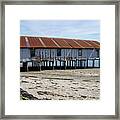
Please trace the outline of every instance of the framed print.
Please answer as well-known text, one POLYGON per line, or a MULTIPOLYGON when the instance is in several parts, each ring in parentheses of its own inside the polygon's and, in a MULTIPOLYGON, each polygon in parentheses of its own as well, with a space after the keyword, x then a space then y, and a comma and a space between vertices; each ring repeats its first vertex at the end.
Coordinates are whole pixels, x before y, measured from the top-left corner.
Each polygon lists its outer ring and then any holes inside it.
POLYGON ((78 0, 80 1, 30 1, 2 2, 1 5, 2 12, 1 13, 1 72, 1 118, 6 119, 6 118, 11 119, 119 119, 119 2, 117 1, 84 1, 78 0))

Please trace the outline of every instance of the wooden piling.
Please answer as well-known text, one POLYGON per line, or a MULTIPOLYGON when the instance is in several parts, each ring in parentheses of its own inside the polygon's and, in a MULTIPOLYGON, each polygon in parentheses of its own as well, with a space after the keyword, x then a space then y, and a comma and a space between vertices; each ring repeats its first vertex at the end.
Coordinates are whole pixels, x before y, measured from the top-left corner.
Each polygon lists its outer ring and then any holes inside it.
POLYGON ((78 60, 78 69, 80 66, 80 60, 78 60))
POLYGON ((60 60, 60 70, 61 68, 61 58, 60 60))
POLYGON ((100 58, 99 60, 99 69, 100 67, 100 58))
POLYGON ((95 59, 93 59, 93 69, 95 65, 94 66, 95 62, 95 59))
POLYGON ((23 66, 23 70, 26 71, 33 70, 37 70, 37 69, 41 71, 43 69, 49 69, 47 68, 52 69, 56 69, 54 68, 61 69, 71 68, 69 69, 73 68, 71 69, 75 68, 73 69, 80 68, 86 68, 90 67, 92 68, 96 67, 100 68, 100 59, 91 59, 93 58, 87 59, 89 58, 85 59, 64 59, 61 58, 57 59, 45 59, 41 60, 43 59, 38 60, 34 60, 23 62, 22 60, 23 66), (30 66, 28 69, 28 62, 32 62, 32 68, 33 68, 32 70, 30 66), (94 61, 98 61, 97 62, 97 66, 95 66, 96 64, 95 64, 96 62, 94 61), (91 64, 89 67, 89 60, 91 64), (57 62, 59 62, 59 66, 58 64, 57 62))
POLYGON ((68 59, 66 62, 66 67, 68 67, 68 59))
POLYGON ((88 59, 86 59, 86 66, 88 69, 88 59))
POLYGON ((52 61, 52 67, 54 71, 54 61, 52 61))
POLYGON ((41 62, 40 60, 39 64, 40 72, 41 70, 41 62))
POLYGON ((82 68, 83 67, 82 64, 82 60, 80 60, 80 67, 82 68))
POLYGON ((64 60, 64 69, 66 69, 66 60, 64 60))
POLYGON ((78 64, 78 60, 76 58, 75 62, 76 60, 76 64, 75 69, 77 68, 78 64))

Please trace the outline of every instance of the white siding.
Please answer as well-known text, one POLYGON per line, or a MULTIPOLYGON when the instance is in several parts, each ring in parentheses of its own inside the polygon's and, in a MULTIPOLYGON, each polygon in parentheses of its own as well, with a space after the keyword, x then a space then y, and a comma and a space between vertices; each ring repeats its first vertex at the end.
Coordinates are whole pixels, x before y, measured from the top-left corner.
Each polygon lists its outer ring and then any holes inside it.
POLYGON ((97 51, 94 49, 82 49, 82 57, 88 58, 92 58, 97 57, 97 51))
POLYGON ((20 58, 21 60, 26 59, 30 59, 30 50, 28 49, 20 49, 20 58))
POLYGON ((57 57, 57 54, 56 49, 51 49, 51 58, 57 57))
POLYGON ((57 54, 57 53, 55 49, 36 49, 35 52, 35 56, 38 56, 42 58, 50 58, 51 57, 52 58, 58 55, 57 54))
MULTIPOLYGON (((35 49, 35 56, 38 56, 42 58, 50 58, 51 57, 52 58, 57 57, 57 49, 35 49)), ((79 49, 61 49, 61 57, 74 57, 78 58, 78 53, 79 49)), ((95 50, 91 49, 82 49, 82 57, 87 58, 92 58, 97 57, 97 51, 94 49, 95 50)), ((20 59, 29 59, 30 57, 30 50, 28 49, 20 49, 20 59)))

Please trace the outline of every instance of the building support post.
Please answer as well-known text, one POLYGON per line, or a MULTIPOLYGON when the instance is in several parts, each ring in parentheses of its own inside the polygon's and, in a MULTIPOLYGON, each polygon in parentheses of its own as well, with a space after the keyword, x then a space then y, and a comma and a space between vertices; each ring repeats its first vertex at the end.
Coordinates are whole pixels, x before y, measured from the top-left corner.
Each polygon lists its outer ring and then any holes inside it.
POLYGON ((82 64, 82 60, 80 60, 80 67, 82 68, 83 67, 82 64))
POLYGON ((66 60, 64 60, 64 69, 66 69, 66 60))
POLYGON ((69 67, 71 70, 71 60, 69 60, 69 67))
POLYGON ((48 61, 46 59, 46 67, 48 67, 48 61))
POLYGON ((80 60, 78 60, 78 69, 80 66, 80 60))
POLYGON ((40 70, 41 72, 41 60, 39 63, 40 70))
POLYGON ((56 69, 57 67, 57 61, 56 59, 55 63, 56 69))
POLYGON ((54 71, 54 61, 52 61, 52 67, 54 71))
POLYGON ((50 68, 50 61, 48 61, 49 63, 49 70, 50 68))
POLYGON ((86 60, 86 66, 88 69, 88 57, 86 60))
POLYGON ((61 58, 60 60, 60 70, 61 68, 61 58))
POLYGON ((77 58, 75 61, 75 68, 77 68, 77 58))
POLYGON ((29 69, 28 68, 28 62, 26 62, 27 69, 27 73, 29 69))
POLYGON ((95 59, 93 59, 93 69, 95 66, 95 59))
POLYGON ((100 58, 99 61, 99 66, 98 66, 100 69, 100 58))

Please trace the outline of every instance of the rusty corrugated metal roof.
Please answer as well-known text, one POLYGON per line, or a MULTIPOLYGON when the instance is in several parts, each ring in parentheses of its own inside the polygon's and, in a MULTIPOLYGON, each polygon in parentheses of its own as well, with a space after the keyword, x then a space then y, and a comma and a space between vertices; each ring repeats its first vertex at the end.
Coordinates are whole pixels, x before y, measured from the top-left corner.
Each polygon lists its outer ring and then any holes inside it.
POLYGON ((56 48, 60 47, 52 38, 42 37, 39 38, 41 39, 43 43, 46 48, 56 48))
POLYGON ((97 42, 93 41, 87 40, 88 43, 92 45, 92 46, 96 48, 100 48, 100 46, 97 42))
POLYGON ((73 48, 82 48, 82 46, 77 43, 74 39, 63 39, 73 48))
POLYGON ((35 48, 44 47, 42 43, 41 42, 38 37, 27 37, 28 41, 30 46, 29 47, 35 48))
POLYGON ((20 47, 23 48, 28 47, 26 45, 26 41, 25 37, 21 36, 20 39, 20 47))
POLYGON ((84 48, 94 48, 92 45, 87 42, 87 40, 75 40, 76 42, 84 48))
POLYGON ((83 48, 100 48, 100 43, 98 41, 86 40, 72 39, 60 38, 56 38, 40 37, 33 37, 25 36, 21 36, 20 39, 20 46, 21 48, 25 47, 34 48, 69 48, 67 49, 72 48, 78 49, 83 48), (28 44, 30 45, 28 46, 27 44, 28 44), (27 43, 26 45, 26 41, 27 43), (27 38, 27 41, 26 40, 27 38))
POLYGON ((53 39, 60 47, 61 48, 72 48, 68 43, 67 41, 66 43, 66 40, 62 38, 53 38, 53 39))

